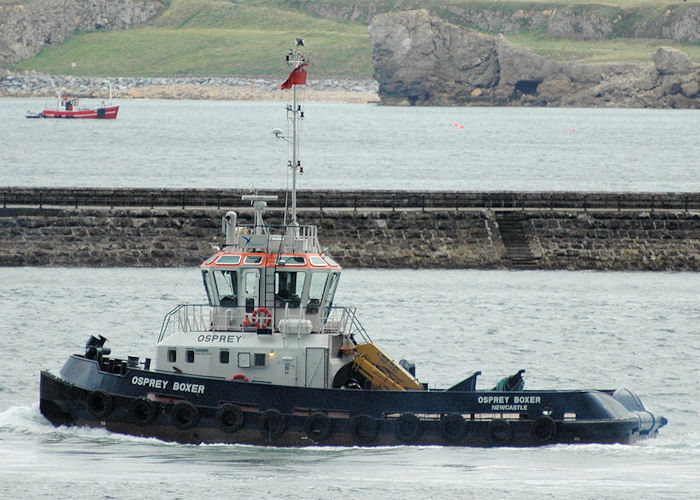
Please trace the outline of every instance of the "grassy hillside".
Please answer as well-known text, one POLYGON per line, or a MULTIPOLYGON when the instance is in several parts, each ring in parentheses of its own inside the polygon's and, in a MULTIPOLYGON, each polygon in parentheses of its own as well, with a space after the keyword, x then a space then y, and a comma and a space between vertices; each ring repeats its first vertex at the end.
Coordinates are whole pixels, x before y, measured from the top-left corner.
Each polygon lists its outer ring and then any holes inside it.
POLYGON ((366 26, 359 24, 315 18, 297 11, 275 7, 275 2, 233 2, 218 0, 172 0, 168 9, 148 26, 124 31, 83 33, 72 37, 60 46, 47 48, 36 57, 17 64, 14 69, 33 69, 55 74, 120 76, 219 75, 280 76, 285 70, 283 59, 286 49, 292 46, 295 36, 305 37, 313 64, 311 73, 320 76, 370 77, 372 73, 371 48, 366 26))
MULTIPOLYGON (((13 69, 32 69, 55 74, 114 76, 217 75, 277 77, 286 70, 281 58, 296 36, 305 38, 313 63, 311 74, 317 77, 340 77, 369 78, 372 74, 371 47, 366 25, 339 19, 332 20, 306 14, 303 10, 318 12, 319 5, 328 7, 333 12, 346 12, 348 5, 381 5, 383 10, 398 4, 404 7, 443 5, 448 2, 481 5, 498 5, 499 9, 514 9, 543 4, 556 5, 591 4, 589 0, 530 0, 526 2, 508 2, 497 0, 358 0, 351 2, 342 0, 169 0, 167 9, 146 27, 114 32, 97 32, 77 34, 60 46, 47 48, 36 57, 18 64, 13 69)), ((614 61, 649 61, 660 42, 623 39, 592 41, 552 40, 538 32, 508 37, 514 42, 559 60, 575 60, 589 62, 614 61)), ((647 6, 651 8, 684 3, 672 0, 602 0, 597 3, 627 7, 647 6)), ((700 44, 680 44, 664 40, 663 44, 685 50, 695 61, 700 62, 700 44)))
POLYGON ((651 63, 652 56, 661 45, 673 47, 681 50, 688 54, 693 61, 700 64, 700 44, 689 44, 673 43, 666 41, 639 39, 621 38, 606 40, 554 40, 528 35, 514 35, 508 36, 508 40, 517 45, 528 48, 542 55, 561 61, 571 61, 591 63, 610 63, 614 62, 651 63))

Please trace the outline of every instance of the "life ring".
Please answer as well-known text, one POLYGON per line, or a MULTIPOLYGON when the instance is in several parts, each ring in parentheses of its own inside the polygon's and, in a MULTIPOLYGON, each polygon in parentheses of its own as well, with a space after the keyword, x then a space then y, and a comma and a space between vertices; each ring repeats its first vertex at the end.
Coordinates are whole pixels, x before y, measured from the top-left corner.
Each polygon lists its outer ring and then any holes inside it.
POLYGON ((550 442, 554 440, 557 434, 557 423, 550 417, 546 416, 542 416, 534 420, 531 431, 531 437, 537 442, 542 444, 550 442))
POLYGON ((415 442, 422 434, 423 430, 423 425, 416 415, 407 413, 402 415, 397 419, 396 419, 394 431, 395 431, 395 436, 401 441, 407 443, 415 442))
POLYGON ((501 419, 496 419, 489 422, 488 431, 488 438, 490 443, 497 445, 507 444, 511 442, 513 438, 513 429, 508 421, 501 419))
POLYGON ((259 416, 257 426, 258 424, 258 429, 261 435, 271 440, 276 439, 282 436, 286 430, 287 424, 285 417, 279 410, 273 409, 268 409, 259 416))
POLYGON ((250 379, 246 376, 243 374, 239 374, 241 373, 234 375, 231 379, 231 381, 235 381, 250 382, 250 379))
POLYGON ((464 417, 458 413, 452 413, 441 416, 439 424, 440 434, 445 441, 456 443, 462 440, 466 434, 466 425, 464 417))
POLYGON ((245 422, 245 417, 243 411, 239 406, 227 403, 221 406, 217 411, 215 418, 216 423, 219 429, 226 433, 232 433, 242 428, 245 422))
POLYGON ((187 401, 180 401, 174 405, 170 413, 170 417, 173 425, 179 429, 184 430, 194 427, 199 423, 200 417, 198 412, 195 406, 187 401))
POLYGON ((130 403, 128 411, 131 418, 137 425, 147 425, 153 423, 157 415, 157 408, 155 403, 145 398, 136 398, 130 403))
POLYGON ((113 398, 109 393, 101 389, 89 393, 86 400, 87 406, 91 414, 100 419, 107 417, 113 411, 113 398))
POLYGON ((350 423, 350 432, 354 441, 360 444, 370 444, 377 438, 379 431, 379 424, 375 419, 368 415, 357 415, 351 418, 350 423))
POLYGON ((323 412, 313 412, 306 420, 304 426, 304 431, 311 440, 315 442, 319 442, 327 439, 333 433, 333 424, 331 419, 323 412))
POLYGON ((259 329, 268 328, 272 323, 272 316, 270 312, 267 308, 263 307, 258 307, 252 314, 252 324, 259 329))

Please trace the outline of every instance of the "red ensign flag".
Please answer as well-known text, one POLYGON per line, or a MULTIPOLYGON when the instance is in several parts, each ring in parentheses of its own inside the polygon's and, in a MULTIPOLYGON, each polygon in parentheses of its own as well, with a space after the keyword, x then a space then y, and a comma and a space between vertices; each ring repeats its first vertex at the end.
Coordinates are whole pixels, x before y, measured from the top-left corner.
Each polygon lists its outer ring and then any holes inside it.
POLYGON ((293 85, 301 85, 306 84, 307 72, 308 63, 304 63, 293 70, 290 74, 287 80, 281 85, 281 89, 287 89, 292 88, 293 85))

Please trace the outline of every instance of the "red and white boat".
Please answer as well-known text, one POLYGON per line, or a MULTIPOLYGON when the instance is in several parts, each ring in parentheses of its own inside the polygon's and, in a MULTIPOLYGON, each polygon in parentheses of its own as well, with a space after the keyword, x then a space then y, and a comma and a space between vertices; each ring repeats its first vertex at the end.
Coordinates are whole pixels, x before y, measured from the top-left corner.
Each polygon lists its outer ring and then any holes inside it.
POLYGON ((68 118, 91 119, 116 119, 119 110, 119 106, 111 105, 111 84, 110 87, 110 101, 108 105, 103 101, 100 107, 93 108, 79 108, 79 98, 75 97, 61 97, 61 94, 54 85, 57 95, 57 109, 45 109, 41 112, 37 113, 28 112, 25 118, 68 118))

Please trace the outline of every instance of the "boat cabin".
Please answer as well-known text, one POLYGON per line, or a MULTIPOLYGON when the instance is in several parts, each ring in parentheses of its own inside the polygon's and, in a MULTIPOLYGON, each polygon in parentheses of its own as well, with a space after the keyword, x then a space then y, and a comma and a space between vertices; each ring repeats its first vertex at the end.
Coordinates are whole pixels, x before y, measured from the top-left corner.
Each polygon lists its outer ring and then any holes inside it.
POLYGON ((75 97, 63 97, 61 100, 61 106, 62 110, 67 111, 73 111, 78 109, 78 105, 79 99, 75 97))
POLYGON ((208 303, 201 305, 182 305, 169 313, 164 322, 156 353, 156 369, 161 370, 289 385, 312 387, 341 386, 345 381, 335 377, 342 367, 352 362, 352 335, 353 313, 346 308, 332 307, 342 268, 332 258, 321 251, 314 226, 301 226, 295 223, 280 227, 264 226, 261 213, 269 197, 253 196, 256 222, 252 225, 238 225, 236 212, 227 213, 222 222, 222 230, 226 237, 226 246, 207 259, 200 267, 208 303))

